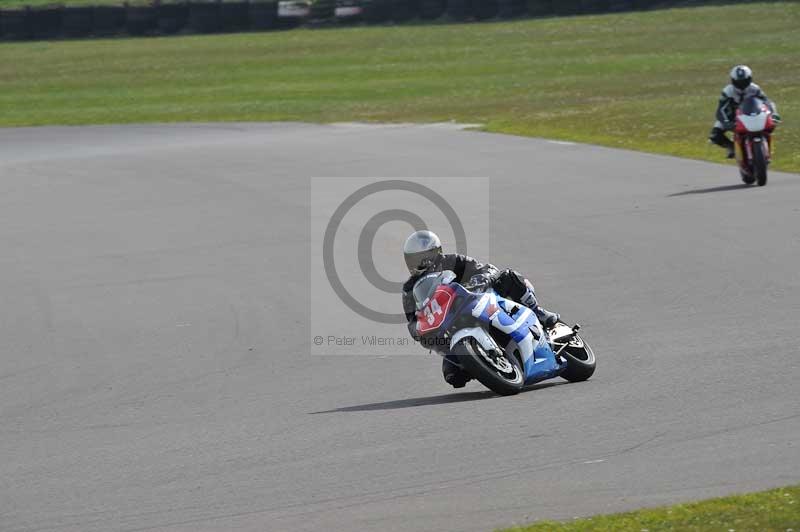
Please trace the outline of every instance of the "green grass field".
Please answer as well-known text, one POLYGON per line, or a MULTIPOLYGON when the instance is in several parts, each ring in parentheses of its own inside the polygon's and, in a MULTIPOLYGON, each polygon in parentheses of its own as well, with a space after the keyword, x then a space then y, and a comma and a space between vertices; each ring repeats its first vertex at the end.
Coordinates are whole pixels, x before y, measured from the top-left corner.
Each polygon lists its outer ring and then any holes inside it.
POLYGON ((600 516, 561 523, 551 521, 538 523, 530 526, 508 529, 502 532, 652 532, 678 531, 697 532, 713 531, 787 532, 800 530, 800 485, 757 493, 714 499, 693 503, 612 515, 600 516))
POLYGON ((718 96, 731 66, 741 61, 752 66, 757 80, 777 103, 785 122, 777 134, 775 168, 800 172, 800 3, 768 3, 495 23, 355 28, 209 36, 0 44, 0 126, 68 124, 198 121, 454 121, 484 124, 489 131, 563 139, 719 161, 723 151, 705 143, 718 96))

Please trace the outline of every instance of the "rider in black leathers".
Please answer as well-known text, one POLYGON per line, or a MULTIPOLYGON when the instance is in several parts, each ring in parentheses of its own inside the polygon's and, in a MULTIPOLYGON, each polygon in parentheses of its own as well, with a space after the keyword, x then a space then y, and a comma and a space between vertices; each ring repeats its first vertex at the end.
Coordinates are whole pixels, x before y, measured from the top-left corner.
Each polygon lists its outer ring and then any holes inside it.
MULTIPOLYGON (((416 341, 421 341, 417 332, 416 307, 412 292, 415 283, 423 274, 448 270, 455 272, 455 281, 468 287, 491 286, 500 295, 523 304, 532 309, 545 327, 551 327, 559 321, 559 315, 546 310, 539 305, 534 292, 532 284, 519 273, 511 269, 499 270, 489 263, 481 264, 471 257, 459 254, 443 254, 439 237, 429 231, 417 231, 408 238, 404 247, 405 260, 411 275, 403 287, 403 306, 408 322, 408 329, 411 335, 416 341)), ((445 356, 442 369, 445 380, 455 388, 462 388, 471 378, 445 356)))
POLYGON ((771 109, 775 121, 780 121, 775 104, 771 101, 760 87, 752 81, 752 71, 747 65, 737 65, 730 71, 730 84, 724 87, 720 97, 715 115, 715 122, 709 134, 710 142, 726 149, 728 158, 734 158, 734 143, 724 133, 733 129, 737 108, 745 98, 756 97, 764 101, 771 109))

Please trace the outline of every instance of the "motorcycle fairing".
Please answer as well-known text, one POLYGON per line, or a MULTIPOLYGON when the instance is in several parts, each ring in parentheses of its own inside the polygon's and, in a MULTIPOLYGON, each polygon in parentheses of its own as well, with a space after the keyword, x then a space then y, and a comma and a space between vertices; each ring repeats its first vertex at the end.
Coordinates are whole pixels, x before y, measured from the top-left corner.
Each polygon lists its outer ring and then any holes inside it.
POLYGON ((741 131, 760 132, 765 130, 767 125, 768 113, 763 111, 762 113, 755 115, 749 115, 739 114, 738 119, 742 126, 741 131))
POLYGON ((456 291, 452 286, 446 285, 439 285, 434 292, 426 301, 424 307, 417 312, 417 329, 420 334, 425 334, 435 330, 452 320, 448 320, 450 308, 456 297, 456 291))
POLYGON ((753 97, 745 99, 736 111, 736 120, 734 130, 735 155, 741 170, 748 175, 752 174, 751 164, 754 149, 762 149, 766 160, 770 160, 772 151, 771 134, 775 127, 771 109, 763 100, 753 97))
POLYGON ((505 298, 490 290, 482 295, 476 302, 472 309, 472 316, 481 321, 489 324, 511 337, 506 350, 510 353, 518 352, 522 362, 526 385, 557 376, 567 365, 558 363, 545 334, 538 320, 532 310, 525 306, 505 298))

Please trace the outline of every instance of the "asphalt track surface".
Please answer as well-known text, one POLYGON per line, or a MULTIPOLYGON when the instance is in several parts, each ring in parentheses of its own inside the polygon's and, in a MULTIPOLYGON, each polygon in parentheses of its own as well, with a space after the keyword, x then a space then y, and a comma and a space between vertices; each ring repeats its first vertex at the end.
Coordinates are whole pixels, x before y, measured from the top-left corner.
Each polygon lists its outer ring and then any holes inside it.
POLYGON ((414 530, 479 531, 545 518, 563 519, 774 487, 800 481, 800 350, 800 176, 773 172, 766 188, 742 188, 733 167, 601 148, 432 127, 381 126, 217 125, 0 129, 0 338, 0 531, 414 530), (474 383, 455 393, 442 382, 437 361, 430 356, 310 357, 307 318, 308 284, 300 264, 308 264, 308 175, 386 176, 443 175, 492 176, 492 196, 509 208, 495 210, 494 263, 513 265, 534 277, 541 298, 568 317, 581 322, 600 359, 597 374, 587 383, 543 385, 516 397, 498 398, 474 383), (538 254, 519 247, 533 216, 538 254))

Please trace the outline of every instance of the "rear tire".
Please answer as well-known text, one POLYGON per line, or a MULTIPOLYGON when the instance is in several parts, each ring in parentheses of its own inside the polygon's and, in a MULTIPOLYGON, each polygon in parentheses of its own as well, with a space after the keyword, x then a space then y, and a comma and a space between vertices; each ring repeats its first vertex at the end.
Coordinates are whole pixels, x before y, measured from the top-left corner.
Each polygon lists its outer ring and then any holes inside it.
POLYGON ((758 186, 764 186, 767 182, 767 167, 766 158, 764 152, 764 146, 765 140, 759 143, 755 143, 758 147, 753 150, 753 170, 758 186))
POLYGON ((567 360, 567 366, 560 376, 565 379, 571 382, 580 382, 589 379, 593 374, 596 368, 596 361, 595 356, 590 346, 584 341, 576 336, 576 341, 574 346, 572 341, 559 355, 567 360))
POLYGON ((451 351, 457 361, 465 371, 495 393, 506 396, 519 393, 524 385, 524 374, 519 361, 514 355, 509 356, 504 352, 488 352, 473 338, 466 338, 454 346, 451 351), (505 368, 503 372, 498 366, 505 368), (497 360, 496 364, 490 361, 497 360))

